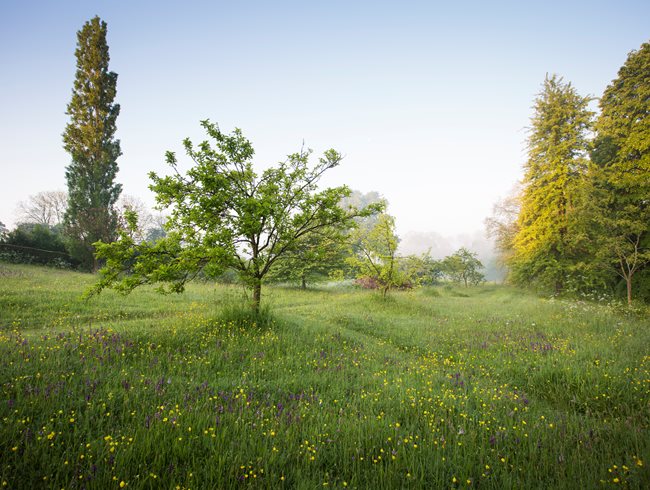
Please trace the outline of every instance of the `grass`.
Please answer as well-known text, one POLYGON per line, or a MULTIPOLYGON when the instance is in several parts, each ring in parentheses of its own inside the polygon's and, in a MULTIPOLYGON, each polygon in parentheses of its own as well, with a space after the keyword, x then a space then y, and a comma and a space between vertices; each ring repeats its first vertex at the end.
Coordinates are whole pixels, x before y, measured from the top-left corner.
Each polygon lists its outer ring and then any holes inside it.
POLYGON ((650 406, 650 320, 596 304, 544 299, 506 287, 438 288, 392 294, 385 302, 369 291, 329 288, 321 290, 265 289, 267 310, 259 323, 233 306, 241 291, 207 284, 193 284, 183 296, 161 296, 145 288, 125 297, 108 292, 85 303, 79 296, 93 280, 92 276, 43 268, 0 264, 0 483, 7 488, 323 488, 589 488, 613 485, 641 488, 650 486, 650 406))

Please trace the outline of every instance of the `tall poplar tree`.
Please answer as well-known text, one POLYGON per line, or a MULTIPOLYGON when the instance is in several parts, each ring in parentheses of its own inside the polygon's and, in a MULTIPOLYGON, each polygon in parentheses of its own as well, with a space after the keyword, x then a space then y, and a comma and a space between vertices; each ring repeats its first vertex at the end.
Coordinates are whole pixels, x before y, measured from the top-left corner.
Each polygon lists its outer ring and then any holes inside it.
POLYGON ((114 101, 116 93, 117 74, 109 70, 109 51, 106 39, 107 25, 96 16, 85 24, 77 34, 77 47, 76 51, 77 67, 71 100, 67 107, 67 114, 71 117, 63 134, 64 148, 71 156, 71 162, 66 171, 69 198, 64 223, 70 253, 89 269, 97 270, 93 244, 98 241, 111 242, 116 236, 117 216, 114 206, 121 191, 121 185, 114 182, 118 168, 116 160, 121 154, 119 139, 115 139, 116 121, 120 108, 114 101))
POLYGON ((509 260, 513 281, 520 283, 535 283, 559 292, 563 290, 580 253, 578 199, 581 193, 587 168, 588 132, 592 123, 593 114, 588 108, 590 97, 581 97, 570 83, 564 83, 560 76, 545 77, 542 90, 535 100, 528 142, 528 159, 526 163, 517 233, 514 238, 514 252, 509 260))
POLYGON ((633 290, 633 280, 637 274, 647 268, 650 261, 650 43, 644 43, 638 51, 632 51, 618 73, 618 77, 607 87, 600 101, 601 113, 596 124, 598 134, 592 154, 591 180, 592 184, 591 198, 593 225, 596 235, 594 242, 596 258, 625 281, 628 303, 632 304, 633 290))

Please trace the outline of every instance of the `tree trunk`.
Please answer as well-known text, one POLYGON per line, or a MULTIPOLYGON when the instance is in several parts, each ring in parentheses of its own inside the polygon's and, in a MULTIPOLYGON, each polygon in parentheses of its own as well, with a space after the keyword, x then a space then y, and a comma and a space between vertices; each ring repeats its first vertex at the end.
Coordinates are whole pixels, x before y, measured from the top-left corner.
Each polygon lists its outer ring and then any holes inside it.
POLYGON ((306 290, 306 279, 304 273, 301 277, 301 288, 304 290, 306 290))
POLYGON ((261 282, 262 281, 258 280, 254 283, 253 288, 253 305, 252 305, 255 312, 258 313, 260 309, 261 293, 261 282))
POLYGON ((631 274, 627 276, 626 275, 627 295, 628 306, 632 306, 632 276, 631 274))

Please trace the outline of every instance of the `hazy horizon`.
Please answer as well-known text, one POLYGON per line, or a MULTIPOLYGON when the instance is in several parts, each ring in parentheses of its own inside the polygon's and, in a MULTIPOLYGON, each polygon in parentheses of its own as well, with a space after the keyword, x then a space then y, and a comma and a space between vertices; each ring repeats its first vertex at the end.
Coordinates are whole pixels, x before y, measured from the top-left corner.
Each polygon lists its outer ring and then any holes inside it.
POLYGON ((517 3, 442 5, 411 1, 398 6, 374 2, 329 2, 325 5, 307 5, 298 2, 248 3, 247 8, 228 3, 189 2, 179 5, 157 2, 130 4, 73 1, 62 4, 47 2, 4 2, 0 7, 0 61, 4 67, 0 132, 3 136, 2 169, 5 183, 0 200, 0 221, 13 228, 17 204, 40 191, 65 189, 64 171, 70 160, 61 142, 75 71, 76 32, 96 13, 107 23, 112 70, 119 74, 116 100, 122 107, 116 124, 123 151, 117 180, 123 184, 124 193, 154 204, 148 187, 148 171, 165 174, 164 151, 176 150, 180 161, 187 163, 181 144, 182 138, 205 139, 198 122, 208 117, 228 132, 238 126, 253 143, 259 168, 274 164, 304 145, 315 150, 314 158, 331 146, 345 155, 342 165, 324 178, 324 185, 347 185, 362 192, 376 191, 388 199, 401 238, 432 233, 447 238, 481 231, 495 201, 505 196, 521 175, 531 106, 547 73, 556 73, 572 83, 582 95, 600 96, 629 54, 647 40, 650 5, 641 2, 517 3))

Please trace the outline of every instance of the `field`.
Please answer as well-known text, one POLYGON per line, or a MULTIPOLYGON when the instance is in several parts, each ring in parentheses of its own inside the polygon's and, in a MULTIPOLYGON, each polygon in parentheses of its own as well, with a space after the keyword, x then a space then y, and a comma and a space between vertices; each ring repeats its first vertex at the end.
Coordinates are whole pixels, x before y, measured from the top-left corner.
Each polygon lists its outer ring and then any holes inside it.
POLYGON ((44 268, 0 264, 0 483, 7 488, 384 488, 591 488, 605 486, 650 487, 650 321, 646 312, 630 314, 611 306, 542 298, 506 287, 488 286, 473 288, 438 287, 395 293, 384 301, 372 292, 340 287, 308 290, 265 288, 265 301, 271 308, 253 325, 236 305, 241 290, 209 284, 192 284, 182 296, 161 296, 146 288, 124 298, 109 291, 87 302, 79 298, 93 276, 44 268))

